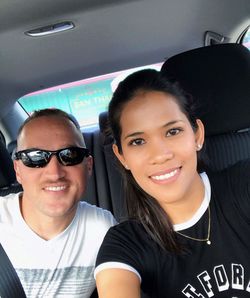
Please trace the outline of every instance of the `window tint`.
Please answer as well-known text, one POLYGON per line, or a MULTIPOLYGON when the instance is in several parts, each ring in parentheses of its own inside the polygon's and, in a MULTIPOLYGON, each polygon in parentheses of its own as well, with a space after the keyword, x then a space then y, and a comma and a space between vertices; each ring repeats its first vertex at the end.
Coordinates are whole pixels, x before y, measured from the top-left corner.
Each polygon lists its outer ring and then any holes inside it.
POLYGON ((157 63, 157 64, 145 66, 127 70, 87 79, 62 85, 25 95, 18 100, 27 113, 30 114, 35 110, 46 108, 59 108, 75 116, 82 128, 89 130, 95 128, 98 124, 98 118, 99 114, 107 109, 108 104, 111 99, 112 94, 119 82, 125 78, 129 74, 143 68, 149 68, 160 69, 162 63, 157 63))

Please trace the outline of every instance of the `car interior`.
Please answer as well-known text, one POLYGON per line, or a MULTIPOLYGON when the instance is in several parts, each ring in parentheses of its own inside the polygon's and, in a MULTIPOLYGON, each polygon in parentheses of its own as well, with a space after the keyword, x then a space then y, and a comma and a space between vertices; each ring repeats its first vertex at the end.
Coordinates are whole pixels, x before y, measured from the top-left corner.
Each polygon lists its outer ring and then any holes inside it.
MULTIPOLYGON (((34 92, 42 92, 49 88, 142 66, 157 64, 161 66, 160 70, 169 80, 178 81, 185 90, 198 101, 198 115, 205 125, 206 138, 205 143, 207 165, 211 171, 219 171, 240 161, 250 157, 250 36, 250 0, 223 0, 219 1, 195 0, 158 0, 154 1, 142 0, 126 0, 120 1, 108 0, 40 1, 24 0, 19 4, 14 0, 2 0, 0 4, 0 63, 1 67, 0 76, 1 95, 0 104, 0 196, 18 192, 23 188, 16 181, 12 157, 16 147, 16 138, 19 127, 29 114, 20 103, 19 99, 34 92)), ((93 173, 83 200, 111 211, 119 222, 126 217, 126 209, 123 192, 122 179, 119 170, 119 164, 112 151, 113 140, 107 129, 108 123, 107 107, 103 110, 98 112, 96 125, 90 129, 81 126, 87 147, 94 159, 93 173)), ((96 292, 91 297, 98 297, 96 292)))

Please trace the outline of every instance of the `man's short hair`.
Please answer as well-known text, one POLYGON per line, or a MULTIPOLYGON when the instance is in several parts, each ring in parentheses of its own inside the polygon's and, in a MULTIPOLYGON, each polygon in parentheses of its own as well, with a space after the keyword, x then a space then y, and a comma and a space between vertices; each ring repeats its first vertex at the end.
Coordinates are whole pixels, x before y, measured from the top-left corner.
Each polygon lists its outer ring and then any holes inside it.
POLYGON ((72 122, 79 132, 81 133, 80 126, 78 122, 74 116, 65 112, 62 110, 54 108, 45 108, 47 109, 36 110, 23 122, 18 131, 18 135, 17 138, 19 137, 23 129, 26 125, 27 124, 33 120, 44 116, 58 116, 62 118, 64 118, 72 122))

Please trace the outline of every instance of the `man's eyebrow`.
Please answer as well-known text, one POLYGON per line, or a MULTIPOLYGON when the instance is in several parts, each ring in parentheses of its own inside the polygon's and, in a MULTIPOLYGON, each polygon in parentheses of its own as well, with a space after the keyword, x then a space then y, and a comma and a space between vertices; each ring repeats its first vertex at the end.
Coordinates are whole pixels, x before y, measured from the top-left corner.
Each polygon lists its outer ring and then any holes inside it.
MULTIPOLYGON (((124 139, 124 140, 128 138, 135 137, 142 135, 145 132, 141 131, 137 131, 139 132, 134 132, 125 136, 124 139)), ((183 122, 183 120, 172 120, 174 121, 170 121, 163 125, 162 128, 167 128, 165 127, 171 126, 180 122, 183 122)))

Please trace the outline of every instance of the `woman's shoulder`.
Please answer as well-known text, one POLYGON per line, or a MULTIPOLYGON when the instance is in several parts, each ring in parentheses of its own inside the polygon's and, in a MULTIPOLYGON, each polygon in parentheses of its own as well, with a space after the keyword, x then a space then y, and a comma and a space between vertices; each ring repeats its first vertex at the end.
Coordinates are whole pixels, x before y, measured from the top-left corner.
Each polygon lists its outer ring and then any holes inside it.
POLYGON ((128 243, 132 240, 133 242, 133 239, 137 239, 138 243, 143 243, 144 241, 148 241, 149 236, 148 235, 143 226, 138 220, 134 220, 130 219, 131 220, 126 220, 122 222, 121 222, 114 226, 110 228, 105 238, 110 240, 111 241, 116 241, 120 242, 120 241, 128 243))
POLYGON ((216 200, 219 201, 225 205, 230 205, 230 209, 232 207, 231 203, 234 202, 234 206, 237 205, 237 206, 244 205, 244 208, 240 207, 244 213, 244 209, 249 210, 250 186, 250 159, 245 159, 247 160, 240 161, 229 167, 221 171, 215 172, 206 171, 211 187, 211 192, 213 197, 216 197, 216 200), (223 199, 227 196, 227 200, 223 199))
POLYGON ((242 179, 246 179, 248 181, 250 177, 250 159, 246 159, 236 162, 235 164, 231 165, 224 169, 220 171, 212 171, 208 169, 206 169, 206 173, 208 176, 210 181, 214 182, 224 180, 242 181, 242 179))
POLYGON ((142 223, 139 222, 139 220, 133 219, 126 219, 117 224, 116 226, 112 227, 112 229, 118 232, 122 231, 126 231, 132 233, 142 233, 144 230, 142 223))

